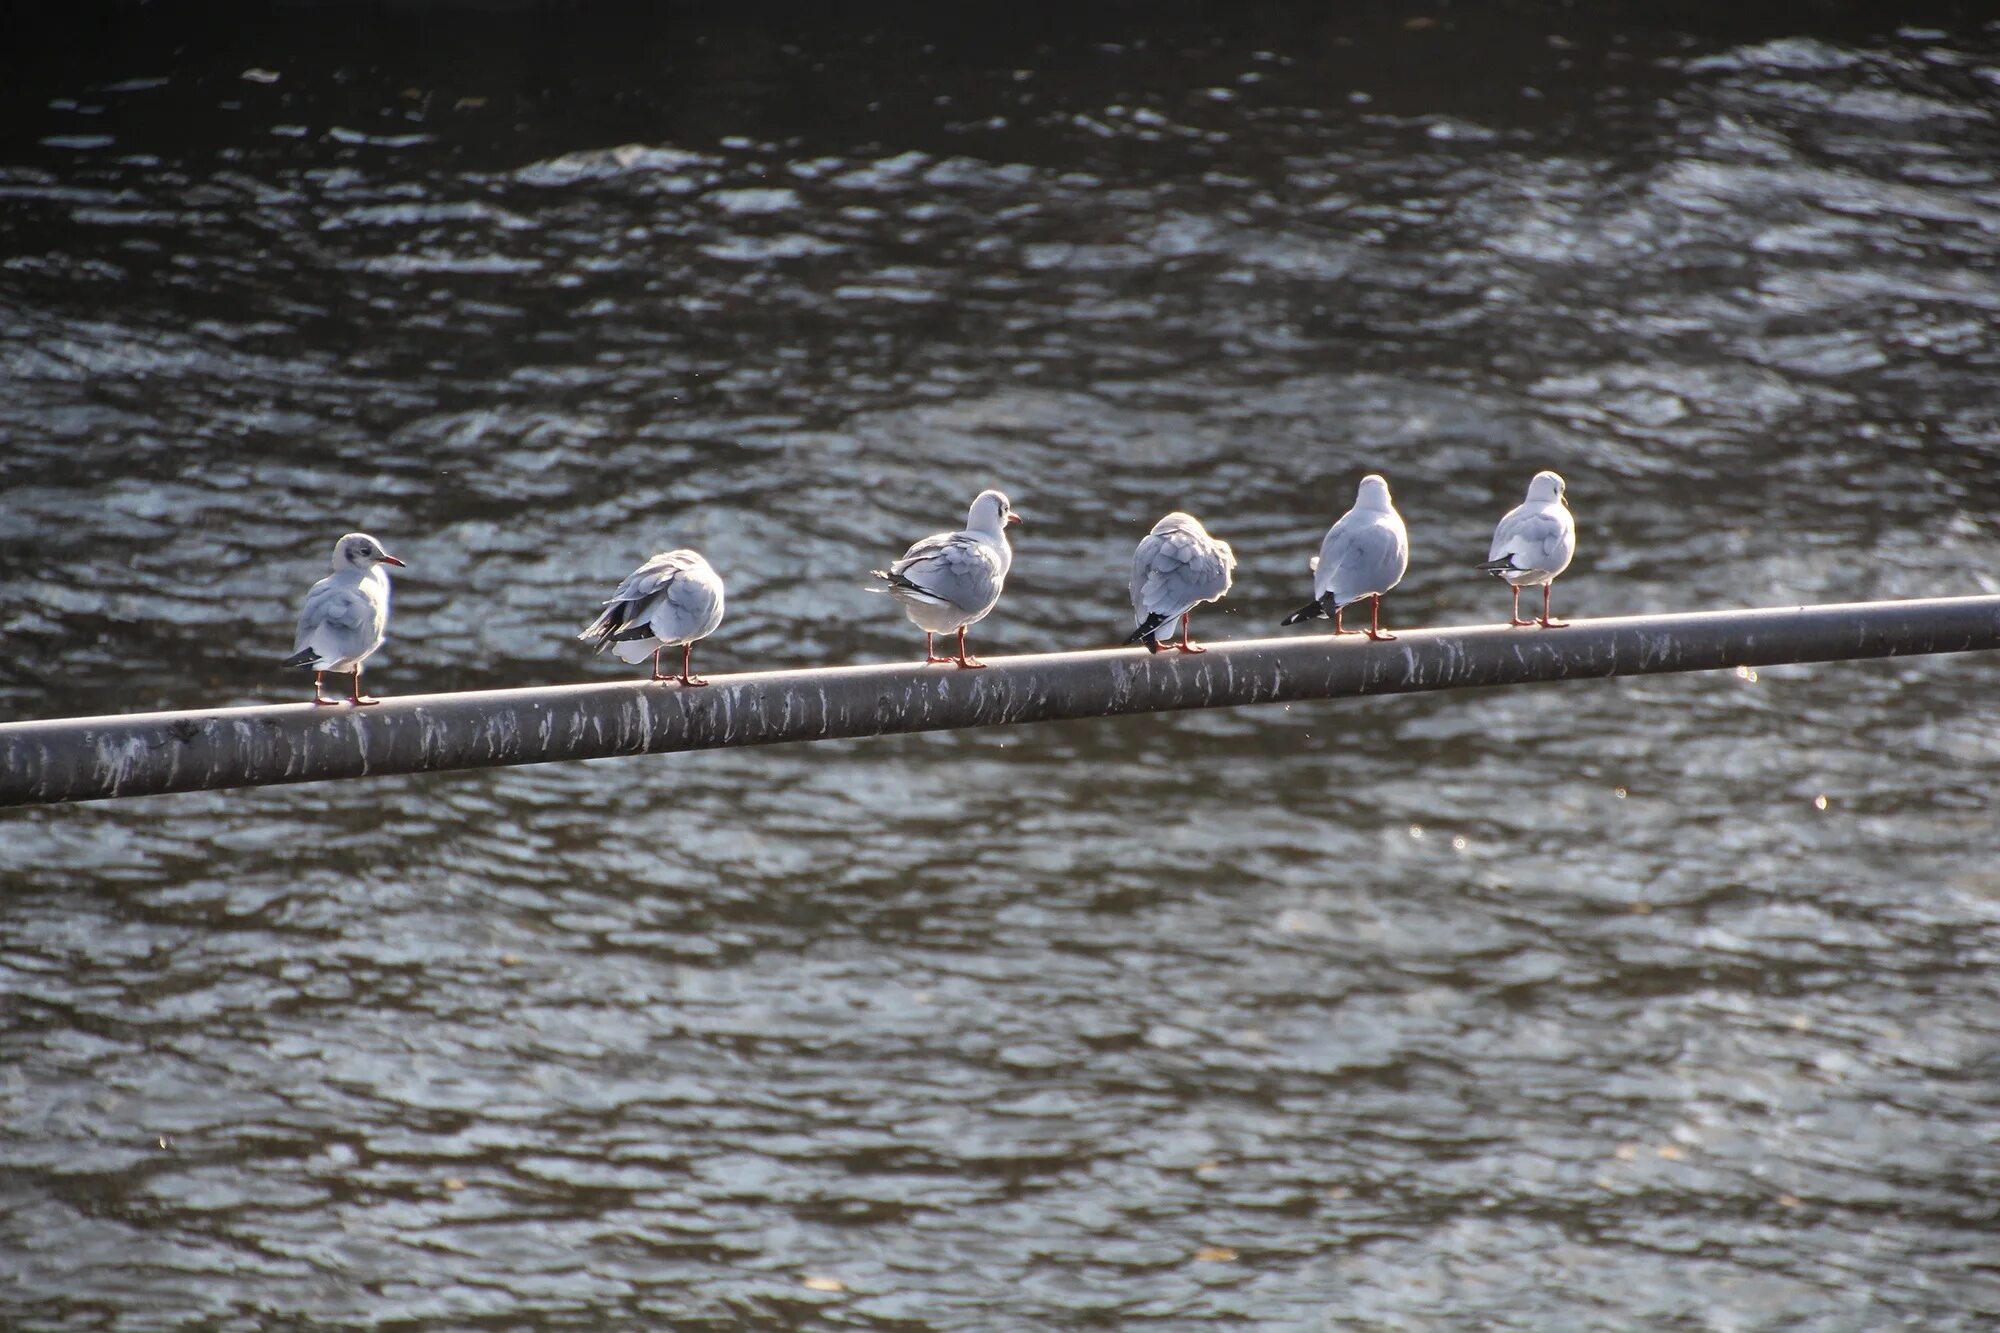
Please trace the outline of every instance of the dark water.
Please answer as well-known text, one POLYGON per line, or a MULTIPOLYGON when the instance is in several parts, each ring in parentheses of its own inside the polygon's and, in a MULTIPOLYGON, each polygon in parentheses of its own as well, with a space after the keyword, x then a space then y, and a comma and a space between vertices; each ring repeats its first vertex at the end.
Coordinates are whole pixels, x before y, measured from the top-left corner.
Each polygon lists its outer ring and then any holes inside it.
MULTIPOLYGON (((655 548, 699 545, 729 580, 731 617, 701 657, 710 670, 910 656, 914 632, 862 587, 866 570, 997 482, 1030 518, 1005 602, 973 641, 988 652, 1103 643, 1124 630, 1124 562, 1153 518, 1186 506, 1237 546, 1240 586, 1207 633, 1261 635, 1306 592, 1304 560, 1364 469, 1392 478, 1416 548, 1392 624, 1495 619, 1506 596, 1466 570, 1537 467, 1567 475, 1584 542, 1556 605, 1574 614, 2000 590, 2000 29, 1975 8, 1611 9, 1166 6, 1086 13, 676 10, 625 28, 559 11, 444 17, 309 10, 185 31, 136 11, 115 28, 34 28, 0 98, 0 717, 283 699, 291 615, 339 532, 372 530, 411 563, 373 686, 397 693, 606 676, 569 638, 613 581, 655 548)), ((0 1322, 12 1327, 1974 1329, 2000 1318, 2000 871, 1994 860, 1995 664, 1974 656, 1145 719, 138 802, 0 816, 0 1322)))

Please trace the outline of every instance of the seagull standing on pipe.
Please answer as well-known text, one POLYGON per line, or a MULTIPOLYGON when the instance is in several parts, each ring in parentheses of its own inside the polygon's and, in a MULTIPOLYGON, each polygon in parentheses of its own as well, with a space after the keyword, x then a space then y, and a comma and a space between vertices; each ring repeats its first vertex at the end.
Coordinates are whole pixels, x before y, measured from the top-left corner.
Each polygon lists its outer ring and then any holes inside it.
POLYGON ((1354 507, 1335 522, 1324 537, 1319 554, 1309 565, 1314 574, 1314 600, 1285 618, 1284 626, 1327 615, 1333 619, 1335 635, 1365 632, 1371 640, 1388 640, 1396 637, 1380 628, 1381 597, 1396 586, 1407 572, 1409 551, 1407 529, 1392 501, 1386 480, 1375 473, 1361 479, 1354 507), (1344 629, 1340 616, 1346 607, 1365 598, 1371 600, 1371 627, 1364 632, 1344 629))
POLYGON ((1129 644, 1144 642, 1149 652, 1158 653, 1169 646, 1185 653, 1201 653, 1207 650, 1189 642, 1188 623, 1191 611, 1200 604, 1217 601, 1230 590, 1236 562, 1230 544, 1210 536, 1196 517, 1178 511, 1163 517, 1139 543, 1135 553, 1130 590, 1137 630, 1124 641, 1129 644), (1179 641, 1174 643, 1172 624, 1179 620, 1179 641))
POLYGON ((404 567, 405 562, 390 554, 370 535, 352 532, 337 540, 332 559, 333 572, 309 590, 297 626, 294 654, 281 663, 283 667, 312 669, 314 676, 314 704, 331 707, 341 701, 324 697, 321 687, 324 672, 352 672, 349 704, 366 707, 380 702, 360 694, 361 664, 384 644, 390 609, 390 582, 384 566, 404 567))
POLYGON ((685 687, 703 687, 707 682, 691 674, 691 645, 715 632, 724 616, 724 590, 721 578, 700 553, 684 548, 656 554, 621 582, 600 615, 576 636, 601 652, 608 646, 619 659, 633 665, 652 657, 652 682, 677 681, 685 687), (683 647, 683 669, 678 677, 660 672, 660 655, 664 647, 683 647))
POLYGON ((965 629, 986 617, 998 603, 1013 556, 1004 528, 1022 521, 1002 492, 988 489, 972 502, 964 531, 935 534, 917 542, 885 571, 870 571, 887 586, 870 588, 897 599, 912 622, 926 632, 926 664, 954 662, 961 668, 979 668, 986 665, 968 656, 965 629), (934 636, 956 631, 958 655, 939 657, 934 650, 934 636))
POLYGON ((1556 472, 1544 470, 1533 476, 1524 502, 1503 516, 1495 530, 1487 561, 1478 567, 1510 584, 1514 595, 1510 624, 1521 627, 1538 624, 1544 628, 1566 627, 1567 622, 1552 620, 1550 609, 1552 583, 1572 562, 1576 545, 1575 521, 1567 505, 1565 480, 1556 472), (1522 619, 1519 612, 1520 588, 1538 584, 1543 588, 1544 608, 1539 619, 1522 619))

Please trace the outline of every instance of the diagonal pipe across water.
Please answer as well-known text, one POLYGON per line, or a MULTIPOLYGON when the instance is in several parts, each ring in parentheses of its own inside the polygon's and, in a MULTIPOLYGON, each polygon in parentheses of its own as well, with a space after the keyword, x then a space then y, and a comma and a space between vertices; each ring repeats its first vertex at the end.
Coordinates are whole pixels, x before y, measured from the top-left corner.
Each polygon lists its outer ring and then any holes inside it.
POLYGON ((898 663, 712 676, 707 689, 629 681, 387 698, 366 709, 295 704, 0 723, 0 807, 204 790, 1215 707, 1708 669, 2000 649, 2000 595, 1583 619, 1556 631, 1483 626, 1402 630, 1393 642, 1319 636, 1212 643, 1199 656, 1125 648, 998 658, 982 671, 898 663))

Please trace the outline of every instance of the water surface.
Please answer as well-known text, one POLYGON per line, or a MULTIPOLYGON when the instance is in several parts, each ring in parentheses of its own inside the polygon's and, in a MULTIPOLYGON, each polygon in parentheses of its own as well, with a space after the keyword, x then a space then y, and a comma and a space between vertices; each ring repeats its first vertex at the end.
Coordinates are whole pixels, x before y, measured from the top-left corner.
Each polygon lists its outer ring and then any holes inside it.
MULTIPOLYGON (((1994 663, 1975 656, 1387 699, 137 801, 0 818, 0 1312, 17 1327, 1362 1328, 1975 1329, 1998 1317, 2000 882, 1993 850, 1994 663)), ((627 27, 550 13, 339 18, 315 9, 205 30, 52 36, 7 90, 0 169, 0 718, 287 699, 291 615, 339 532, 371 530, 411 563, 371 686, 396 693, 616 676, 570 639, 614 581, 655 548, 699 545, 728 579, 731 618, 698 659, 709 671, 910 657, 916 634, 863 586, 867 571, 998 483, 1028 517, 1005 602, 973 639, 988 654, 1112 642, 1132 543, 1170 507, 1202 513, 1240 554, 1238 591, 1196 625, 1214 639, 1263 635, 1308 593, 1304 561, 1365 470, 1391 477, 1416 548, 1390 624, 1491 621, 1507 598, 1468 570, 1536 468, 1565 473, 1584 540, 1556 608, 1577 615, 1999 590, 2000 29, 1967 7, 1894 20, 1825 7, 1790 26, 1724 11, 1413 10, 1168 6, 1064 21, 676 10, 627 27)))

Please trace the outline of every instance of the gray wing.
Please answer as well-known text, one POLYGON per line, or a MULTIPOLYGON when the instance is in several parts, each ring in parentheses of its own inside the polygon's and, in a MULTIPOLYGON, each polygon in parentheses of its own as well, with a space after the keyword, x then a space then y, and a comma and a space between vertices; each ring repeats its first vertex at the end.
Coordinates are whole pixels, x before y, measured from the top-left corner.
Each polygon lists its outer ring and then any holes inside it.
POLYGON ((1489 564, 1505 560, 1509 569, 1560 575, 1573 557, 1575 544, 1574 525, 1565 512, 1556 512, 1541 506, 1530 508, 1524 505, 1509 512, 1496 527, 1488 558, 1489 564))
POLYGON ((1399 523, 1392 523, 1377 515, 1361 516, 1350 514, 1335 524, 1324 540, 1315 572, 1315 592, 1318 597, 1332 591, 1336 606, 1344 606, 1364 597, 1385 593, 1399 583, 1407 566, 1407 534, 1399 523))
POLYGON ((961 532, 935 534, 920 540, 909 547, 903 556, 891 564, 890 573, 902 574, 908 566, 925 561, 942 554, 955 543, 965 540, 961 532))
POLYGON ((724 607, 721 580, 688 550, 677 550, 655 555, 622 581, 598 618, 577 637, 596 643, 599 649, 616 642, 656 638, 672 645, 705 637, 719 625, 724 607))
POLYGON ((1234 563, 1233 551, 1223 541, 1205 541, 1185 530, 1172 529, 1143 538, 1135 552, 1131 589, 1136 624, 1143 624, 1149 616, 1177 617, 1204 602, 1216 600, 1229 591, 1234 563))
POLYGON ((605 605, 621 602, 638 602, 647 600, 688 568, 688 561, 681 551, 670 551, 654 555, 621 582, 605 605))
POLYGON ((381 630, 374 606, 354 585, 327 579, 314 585, 306 597, 297 626, 294 653, 312 649, 320 662, 348 661, 365 656, 372 651, 381 630))
POLYGON ((998 557, 985 543, 962 532, 929 537, 911 546, 904 556, 889 567, 890 592, 896 596, 970 612, 985 610, 999 599, 1003 578, 998 557))
POLYGON ((654 637, 650 622, 656 605, 664 603, 666 591, 681 574, 682 566, 673 553, 664 553, 653 557, 621 582, 598 616, 577 635, 578 639, 592 643, 600 652, 613 644, 654 637))

